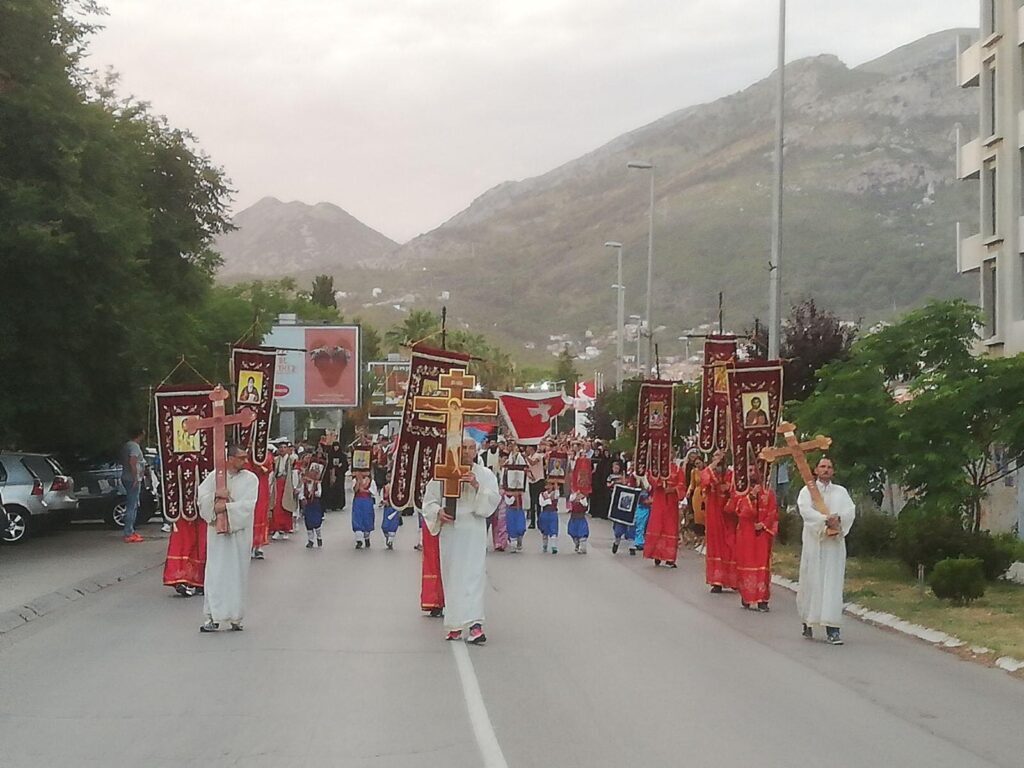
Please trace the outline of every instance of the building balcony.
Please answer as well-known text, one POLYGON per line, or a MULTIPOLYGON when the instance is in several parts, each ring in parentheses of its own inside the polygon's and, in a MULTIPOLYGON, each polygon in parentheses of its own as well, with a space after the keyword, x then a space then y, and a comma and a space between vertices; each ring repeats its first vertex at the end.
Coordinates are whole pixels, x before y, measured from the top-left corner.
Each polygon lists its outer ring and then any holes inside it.
POLYGON ((956 235, 957 245, 956 252, 958 273, 963 274, 979 271, 988 254, 988 248, 983 244, 983 235, 977 234, 963 239, 961 233, 961 225, 958 221, 956 228, 956 235))
POLYGON ((957 147, 956 160, 956 170, 957 178, 961 180, 970 179, 979 179, 983 160, 983 150, 981 138, 977 138, 961 145, 961 129, 957 125, 956 136, 957 147))
POLYGON ((981 42, 977 42, 963 50, 960 49, 960 43, 958 40, 957 69, 957 82, 960 87, 971 87, 979 85, 983 59, 983 47, 981 42))

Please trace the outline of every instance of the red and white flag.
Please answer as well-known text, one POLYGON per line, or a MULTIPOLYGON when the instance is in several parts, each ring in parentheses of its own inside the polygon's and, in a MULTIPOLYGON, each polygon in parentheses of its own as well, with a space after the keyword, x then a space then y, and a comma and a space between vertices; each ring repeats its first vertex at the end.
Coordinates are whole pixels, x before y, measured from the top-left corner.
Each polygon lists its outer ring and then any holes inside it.
POLYGON ((576 398, 579 399, 596 400, 597 394, 597 389, 596 380, 592 379, 591 380, 579 381, 576 385, 576 398))
POLYGON ((526 445, 535 445, 551 433, 551 427, 555 417, 562 413, 572 401, 562 392, 554 393, 491 392, 498 400, 501 413, 510 429, 515 442, 526 445))

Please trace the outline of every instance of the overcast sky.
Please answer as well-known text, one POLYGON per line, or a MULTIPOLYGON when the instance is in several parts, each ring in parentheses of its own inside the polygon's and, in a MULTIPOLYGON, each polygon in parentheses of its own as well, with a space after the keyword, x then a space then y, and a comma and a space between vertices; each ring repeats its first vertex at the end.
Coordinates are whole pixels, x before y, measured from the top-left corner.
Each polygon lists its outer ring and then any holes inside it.
MULTIPOLYGON (((112 66, 122 74, 122 90, 149 101, 177 126, 190 129, 235 183, 237 211, 268 195, 288 200, 333 202, 387 235, 401 242, 440 224, 498 182, 541 174, 622 134, 680 108, 726 95, 770 74, 775 65, 777 1, 771 0, 185 0, 102 0, 111 12, 92 44, 92 67, 112 66)), ((851 67, 932 32, 956 26, 977 26, 977 0, 789 0, 788 60, 818 53, 835 53, 851 67)))

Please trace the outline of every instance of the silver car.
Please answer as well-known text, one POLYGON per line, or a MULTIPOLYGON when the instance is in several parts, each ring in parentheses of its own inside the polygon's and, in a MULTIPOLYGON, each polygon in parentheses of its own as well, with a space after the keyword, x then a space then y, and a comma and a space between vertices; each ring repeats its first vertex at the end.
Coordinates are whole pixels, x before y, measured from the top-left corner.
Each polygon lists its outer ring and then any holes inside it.
POLYGON ((36 526, 48 521, 66 521, 77 508, 78 502, 74 494, 74 482, 63 470, 55 458, 46 454, 0 452, 0 492, 3 498, 3 505, 11 522, 11 527, 5 532, 0 532, 0 538, 5 543, 19 543, 29 536, 36 526))

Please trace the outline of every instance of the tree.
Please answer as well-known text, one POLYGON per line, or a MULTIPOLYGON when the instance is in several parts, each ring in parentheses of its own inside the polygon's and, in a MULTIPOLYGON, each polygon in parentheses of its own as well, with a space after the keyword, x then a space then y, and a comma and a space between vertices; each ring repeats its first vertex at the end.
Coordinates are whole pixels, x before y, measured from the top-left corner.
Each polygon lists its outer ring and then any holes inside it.
POLYGON ((960 300, 932 303, 907 315, 903 320, 855 343, 847 360, 834 362, 823 369, 815 392, 792 413, 803 432, 829 432, 835 441, 832 451, 850 485, 878 494, 885 476, 904 486, 913 498, 909 507, 923 514, 958 514, 970 530, 979 528, 981 503, 990 485, 1005 476, 1010 467, 1024 456, 1024 423, 1019 415, 1024 397, 1024 358, 983 358, 973 355, 980 315, 977 308, 960 300), (1003 446, 1004 461, 993 460, 993 446, 1003 446))
POLYGON ((327 308, 337 308, 337 304, 335 296, 334 280, 333 276, 322 274, 316 276, 313 282, 310 297, 311 301, 319 306, 327 308))
MULTIPOLYGON (((819 309, 813 299, 807 299, 793 306, 790 314, 784 323, 780 347, 784 373, 783 401, 801 401, 807 398, 813 390, 816 383, 816 373, 825 365, 834 360, 842 359, 848 354, 857 334, 856 327, 845 323, 829 311, 819 309)), ((768 341, 768 329, 758 324, 752 329, 748 329, 747 336, 751 339, 745 345, 748 355, 757 358, 767 357, 768 341)))
MULTIPOLYGON (((384 334, 384 343, 387 351, 396 352, 403 346, 409 347, 414 343, 430 338, 439 332, 441 328, 440 318, 426 310, 412 310, 402 323, 394 326, 384 334)), ((440 339, 436 339, 436 346, 440 346, 440 339)))
POLYGON ((555 372, 555 380, 563 382, 564 389, 571 396, 575 396, 576 385, 579 379, 579 375, 576 370, 573 357, 569 351, 568 346, 565 346, 558 357, 555 372))

